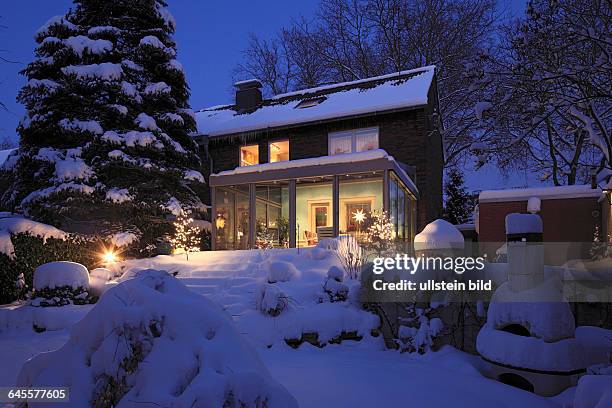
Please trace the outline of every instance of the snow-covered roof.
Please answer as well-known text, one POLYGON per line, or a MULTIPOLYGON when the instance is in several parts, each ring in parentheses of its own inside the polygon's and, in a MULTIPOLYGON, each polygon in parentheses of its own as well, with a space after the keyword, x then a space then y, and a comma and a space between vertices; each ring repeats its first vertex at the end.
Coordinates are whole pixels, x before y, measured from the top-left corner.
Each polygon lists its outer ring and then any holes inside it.
POLYGON ((238 113, 232 105, 204 109, 196 113, 197 131, 198 135, 215 136, 261 130, 319 121, 424 105, 428 103, 428 94, 435 72, 434 65, 421 68, 355 81, 317 87, 275 96, 262 102, 262 106, 250 113, 238 113), (320 97, 322 100, 306 108, 295 108, 301 101, 320 97))
MULTIPOLYGON (((266 163, 255 165, 238 167, 232 170, 228 170, 217 173, 211 174, 211 178, 246 174, 261 173, 273 170, 282 170, 320 166, 343 164, 362 162, 380 159, 386 159, 390 162, 397 163, 394 158, 382 149, 376 149, 368 151, 316 157, 304 159, 266 163)), ((401 173, 400 176, 410 190, 414 193, 418 193, 418 189, 411 178, 401 166, 396 165, 394 171, 401 173)))
POLYGON ((528 200, 532 197, 537 197, 541 199, 554 199, 577 198, 600 197, 603 191, 599 188, 592 189, 590 185, 572 185, 570 186, 557 186, 517 189, 497 190, 486 190, 481 192, 479 196, 479 203, 492 202, 515 201, 528 200))
POLYGON ((223 171, 212 175, 215 176, 221 176, 261 172, 272 170, 276 170, 314 166, 321 165, 358 162, 363 161, 385 158, 391 161, 395 159, 384 150, 382 148, 363 152, 342 154, 330 156, 325 156, 287 161, 283 161, 247 166, 238 167, 232 170, 223 171))

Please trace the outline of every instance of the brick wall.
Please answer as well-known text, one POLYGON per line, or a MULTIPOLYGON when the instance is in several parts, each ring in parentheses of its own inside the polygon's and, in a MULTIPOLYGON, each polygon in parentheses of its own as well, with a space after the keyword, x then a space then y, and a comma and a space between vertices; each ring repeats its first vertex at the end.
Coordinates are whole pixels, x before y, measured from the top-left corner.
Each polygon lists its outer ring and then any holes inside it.
POLYGON ((440 216, 442 207, 442 176, 443 166, 442 145, 439 133, 430 131, 431 125, 428 119, 428 111, 423 108, 381 115, 304 126, 275 131, 266 131, 220 139, 211 140, 208 147, 212 162, 213 173, 233 169, 238 166, 240 145, 259 143, 260 164, 268 161, 268 143, 275 140, 289 139, 291 160, 324 156, 328 154, 328 132, 375 126, 379 126, 379 145, 397 160, 406 164, 416 167, 416 183, 420 193, 420 199, 418 205, 418 226, 419 232, 426 223, 440 216))
MULTIPOLYGON (((574 246, 571 253, 566 257, 574 257, 585 256, 592 241, 596 225, 601 225, 601 205, 596 198, 573 198, 569 199, 542 199, 541 204, 541 210, 539 214, 542 218, 544 231, 543 238, 545 242, 581 242, 586 244, 579 248, 574 246)), ((520 201, 496 202, 479 203, 479 240, 483 252, 493 255, 498 243, 505 242, 505 216, 510 213, 527 213, 527 200, 520 201)), ((558 254, 561 260, 563 254, 558 254)))

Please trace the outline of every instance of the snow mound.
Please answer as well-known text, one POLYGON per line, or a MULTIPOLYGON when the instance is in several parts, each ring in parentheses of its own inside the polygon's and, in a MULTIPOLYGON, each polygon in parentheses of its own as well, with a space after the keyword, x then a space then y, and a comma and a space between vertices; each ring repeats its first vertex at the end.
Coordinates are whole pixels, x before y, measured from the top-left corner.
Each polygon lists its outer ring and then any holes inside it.
POLYGON ((321 260, 325 259, 328 255, 328 250, 318 247, 316 247, 311 249, 310 254, 311 258, 315 260, 321 260))
POLYGON ((115 274, 111 270, 104 268, 96 268, 90 271, 89 279, 89 283, 90 291, 97 296, 101 296, 105 291, 107 289, 106 284, 112 280, 115 274))
POLYGON ((506 234, 540 233, 544 232, 543 231, 543 224, 541 219, 539 215, 535 214, 527 214, 511 213, 506 216, 505 221, 506 234))
POLYGON ((538 338, 521 336, 484 326, 479 332, 476 344, 477 351, 485 358, 494 362, 519 368, 563 372, 568 372, 585 368, 585 352, 581 344, 574 337, 550 343, 538 338))
POLYGON ((123 282, 107 291, 96 305, 83 319, 73 326, 69 339, 63 347, 55 351, 38 355, 24 364, 17 379, 18 386, 69 386, 71 391, 69 407, 89 406, 93 400, 120 407, 143 405, 153 401, 160 406, 188 407, 193 406, 219 407, 223 406, 260 407, 297 407, 297 402, 281 385, 274 381, 259 358, 238 332, 229 318, 218 306, 189 290, 175 278, 163 271, 144 270, 137 273, 134 278, 123 282))
POLYGON ((414 244, 415 250, 448 249, 464 248, 464 238, 460 231, 452 224, 442 219, 438 219, 425 226, 421 233, 417 234, 414 239, 414 244))
POLYGON ((299 270, 291 263, 282 261, 275 261, 271 262, 267 265, 268 271, 268 283, 287 282, 299 278, 301 274, 299 270))
POLYGON ((35 290, 41 290, 45 288, 53 289, 65 286, 73 287, 73 289, 89 287, 89 273, 86 267, 78 263, 65 261, 58 261, 44 264, 36 268, 34 273, 33 284, 35 290))
POLYGON ((604 408, 612 406, 612 375, 585 375, 579 379, 574 399, 574 408, 604 408))

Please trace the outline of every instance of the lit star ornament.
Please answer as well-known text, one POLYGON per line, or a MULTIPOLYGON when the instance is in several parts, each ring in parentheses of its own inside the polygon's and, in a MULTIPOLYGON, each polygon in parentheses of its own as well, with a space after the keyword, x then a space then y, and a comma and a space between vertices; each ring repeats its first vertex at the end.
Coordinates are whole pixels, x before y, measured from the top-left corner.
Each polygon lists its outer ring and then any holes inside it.
POLYGON ((364 211, 360 209, 353 214, 353 218, 357 223, 361 223, 366 220, 366 215, 364 211))

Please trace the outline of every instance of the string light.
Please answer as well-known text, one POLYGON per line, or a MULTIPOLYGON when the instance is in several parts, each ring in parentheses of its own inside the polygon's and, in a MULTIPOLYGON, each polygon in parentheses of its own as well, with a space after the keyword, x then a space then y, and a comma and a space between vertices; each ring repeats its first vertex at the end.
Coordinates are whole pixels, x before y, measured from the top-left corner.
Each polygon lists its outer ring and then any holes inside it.
POLYGON ((199 251, 201 239, 199 235, 200 233, 199 229, 193 225, 193 219, 188 216, 185 211, 181 210, 180 214, 177 217, 173 224, 175 229, 175 234, 170 240, 171 243, 176 250, 181 250, 185 252, 188 260, 188 256, 189 252, 194 252, 199 251))

